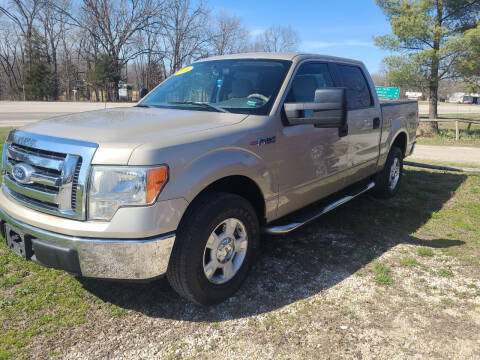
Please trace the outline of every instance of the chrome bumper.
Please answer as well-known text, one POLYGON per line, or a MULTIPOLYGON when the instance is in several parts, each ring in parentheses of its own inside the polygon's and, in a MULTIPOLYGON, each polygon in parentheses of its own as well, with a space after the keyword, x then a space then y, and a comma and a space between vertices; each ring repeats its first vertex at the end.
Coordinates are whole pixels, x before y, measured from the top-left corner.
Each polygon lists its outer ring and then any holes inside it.
MULTIPOLYGON (((3 227, 5 222, 12 227, 27 234, 34 241, 38 239, 41 243, 63 251, 74 250, 78 255, 78 260, 80 267, 80 275, 86 277, 125 280, 146 280, 157 277, 166 273, 171 252, 175 239, 175 234, 173 233, 158 237, 146 239, 114 239, 86 238, 69 236, 43 230, 24 223, 13 218, 0 209, 0 221, 3 227)), ((33 255, 32 260, 43 263, 33 255)))

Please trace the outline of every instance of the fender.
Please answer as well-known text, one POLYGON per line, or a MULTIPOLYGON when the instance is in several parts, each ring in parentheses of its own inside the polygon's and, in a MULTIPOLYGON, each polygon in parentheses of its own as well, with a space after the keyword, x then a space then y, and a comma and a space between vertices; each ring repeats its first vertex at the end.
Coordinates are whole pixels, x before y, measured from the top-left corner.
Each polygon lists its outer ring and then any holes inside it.
POLYGON ((383 168, 387 158, 389 152, 394 142, 398 136, 402 133, 404 133, 407 139, 407 145, 409 142, 409 138, 408 133, 406 127, 406 119, 398 119, 393 123, 387 139, 386 144, 385 151, 380 155, 378 163, 378 167, 379 169, 383 168))
POLYGON ((171 199, 182 197, 189 202, 193 201, 200 192, 216 181, 229 176, 244 176, 256 183, 262 193, 265 200, 265 206, 267 218, 271 217, 276 210, 277 203, 276 188, 274 177, 270 169, 266 166, 265 161, 256 154, 245 149, 236 147, 229 147, 227 148, 219 148, 203 154, 184 166, 180 173, 172 174, 172 180, 161 195, 162 198, 171 199))

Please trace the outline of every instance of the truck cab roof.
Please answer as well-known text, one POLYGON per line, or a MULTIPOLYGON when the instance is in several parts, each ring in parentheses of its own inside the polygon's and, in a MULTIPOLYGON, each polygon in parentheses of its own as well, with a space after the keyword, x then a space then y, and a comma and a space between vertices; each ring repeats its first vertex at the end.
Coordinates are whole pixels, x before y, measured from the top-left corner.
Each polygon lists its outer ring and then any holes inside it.
POLYGON ((214 56, 206 58, 201 59, 195 62, 200 62, 216 60, 237 59, 270 59, 285 60, 294 61, 298 62, 303 60, 307 60, 334 61, 362 65, 364 64, 360 61, 344 58, 325 55, 305 53, 284 53, 262 52, 254 52, 252 53, 243 53, 226 55, 214 56))

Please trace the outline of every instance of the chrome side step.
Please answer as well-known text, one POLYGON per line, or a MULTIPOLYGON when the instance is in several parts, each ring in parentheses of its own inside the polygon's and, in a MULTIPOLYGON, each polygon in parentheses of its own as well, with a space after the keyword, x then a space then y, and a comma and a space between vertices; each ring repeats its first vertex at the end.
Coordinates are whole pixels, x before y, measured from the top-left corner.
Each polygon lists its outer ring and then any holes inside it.
POLYGON ((355 193, 351 195, 347 195, 336 201, 326 206, 316 213, 310 214, 302 219, 300 219, 289 224, 272 226, 264 228, 264 233, 275 235, 287 233, 292 231, 310 222, 315 220, 321 216, 346 203, 371 189, 375 186, 375 182, 370 182, 367 186, 361 189, 355 193))

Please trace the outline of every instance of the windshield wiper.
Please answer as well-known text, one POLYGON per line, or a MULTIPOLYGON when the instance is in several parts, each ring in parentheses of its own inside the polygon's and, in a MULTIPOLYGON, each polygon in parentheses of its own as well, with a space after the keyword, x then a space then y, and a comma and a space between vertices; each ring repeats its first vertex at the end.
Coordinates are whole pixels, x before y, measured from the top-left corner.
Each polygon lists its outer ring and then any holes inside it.
POLYGON ((149 108, 152 106, 140 104, 136 104, 138 105, 135 105, 135 107, 149 108))
POLYGON ((203 107, 213 109, 219 112, 229 113, 230 112, 225 109, 220 107, 212 104, 210 103, 202 102, 187 101, 183 102, 168 102, 168 104, 177 105, 194 105, 203 107))

